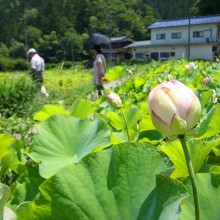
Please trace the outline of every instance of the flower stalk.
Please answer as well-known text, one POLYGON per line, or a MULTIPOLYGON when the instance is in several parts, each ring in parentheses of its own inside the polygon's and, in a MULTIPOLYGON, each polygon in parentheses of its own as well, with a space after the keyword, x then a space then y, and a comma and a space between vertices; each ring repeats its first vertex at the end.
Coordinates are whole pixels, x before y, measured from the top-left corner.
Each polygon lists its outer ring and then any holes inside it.
POLYGON ((187 148, 185 137, 184 135, 180 135, 178 136, 182 146, 184 153, 188 170, 192 186, 193 192, 194 201, 195 213, 195 218, 196 220, 200 220, 200 215, 199 200, 198 191, 196 181, 195 175, 191 159, 189 153, 188 149, 187 148))
POLYGON ((126 129, 128 140, 129 141, 130 141, 130 137, 128 128, 128 124, 123 110, 121 107, 119 108, 121 112, 125 123, 126 129))

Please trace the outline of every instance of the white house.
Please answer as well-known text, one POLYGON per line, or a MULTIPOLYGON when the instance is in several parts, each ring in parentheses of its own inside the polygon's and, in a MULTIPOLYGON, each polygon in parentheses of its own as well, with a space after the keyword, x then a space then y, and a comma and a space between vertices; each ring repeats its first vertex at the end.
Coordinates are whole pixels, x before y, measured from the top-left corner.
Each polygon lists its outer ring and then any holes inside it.
POLYGON ((151 41, 138 41, 131 44, 126 47, 131 49, 133 59, 144 58, 148 57, 151 59, 158 60, 177 59, 185 57, 185 58, 196 59, 212 60, 220 54, 220 14, 216 15, 197 17, 176 19, 168 20, 164 20, 158 21, 149 26, 148 28, 151 29, 151 41))

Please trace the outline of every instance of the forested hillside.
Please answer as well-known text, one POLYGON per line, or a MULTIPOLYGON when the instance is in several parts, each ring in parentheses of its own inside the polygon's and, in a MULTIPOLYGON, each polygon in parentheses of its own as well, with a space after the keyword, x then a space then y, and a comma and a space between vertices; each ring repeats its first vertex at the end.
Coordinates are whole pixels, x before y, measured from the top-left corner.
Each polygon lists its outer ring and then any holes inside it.
POLYGON ((150 34, 147 27, 156 20, 161 19, 184 17, 195 14, 197 15, 206 14, 206 8, 209 10, 207 13, 220 13, 219 6, 214 4, 217 0, 208 1, 200 0, 162 0, 123 0, 66 0, 62 1, 58 0, 12 0, 8 1, 4 0, 0 0, 0 55, 17 58, 21 57, 25 58, 25 52, 27 48, 34 47, 44 56, 47 62, 57 62, 61 60, 65 54, 68 60, 82 60, 88 55, 89 45, 86 40, 91 32, 99 32, 111 36, 129 36, 137 40, 145 40, 150 38, 150 34))

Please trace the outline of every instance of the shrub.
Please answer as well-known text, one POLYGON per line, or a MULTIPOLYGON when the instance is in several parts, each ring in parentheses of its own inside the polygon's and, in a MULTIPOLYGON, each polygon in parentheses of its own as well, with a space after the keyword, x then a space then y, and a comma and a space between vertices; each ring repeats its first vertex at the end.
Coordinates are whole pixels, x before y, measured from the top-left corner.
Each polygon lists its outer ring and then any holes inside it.
POLYGON ((31 80, 25 77, 15 77, 10 79, 5 79, 0 82, 0 114, 3 116, 7 118, 13 115, 22 116, 20 115, 25 115, 25 113, 31 105, 29 107, 30 101, 31 103, 36 93, 36 88, 34 84, 33 84, 31 80))
POLYGON ((22 70, 27 70, 28 66, 28 65, 25 59, 20 58, 18 59, 13 59, 2 56, 0 56, 0 71, 5 71, 22 70))
POLYGON ((15 59, 14 62, 14 70, 27 70, 28 68, 28 64, 26 60, 19 58, 20 59, 15 59))

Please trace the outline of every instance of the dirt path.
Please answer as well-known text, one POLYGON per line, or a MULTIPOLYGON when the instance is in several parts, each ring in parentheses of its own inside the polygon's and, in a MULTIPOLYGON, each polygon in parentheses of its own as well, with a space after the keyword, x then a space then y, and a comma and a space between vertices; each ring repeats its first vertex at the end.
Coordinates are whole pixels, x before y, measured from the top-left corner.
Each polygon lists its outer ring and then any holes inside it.
MULTIPOLYGON (((110 90, 114 88, 119 85, 121 85, 121 82, 124 80, 115 80, 115 81, 104 83, 103 85, 105 89, 106 90, 110 90)), ((94 100, 98 98, 98 94, 97 91, 95 91, 87 95, 87 99, 94 100)))

